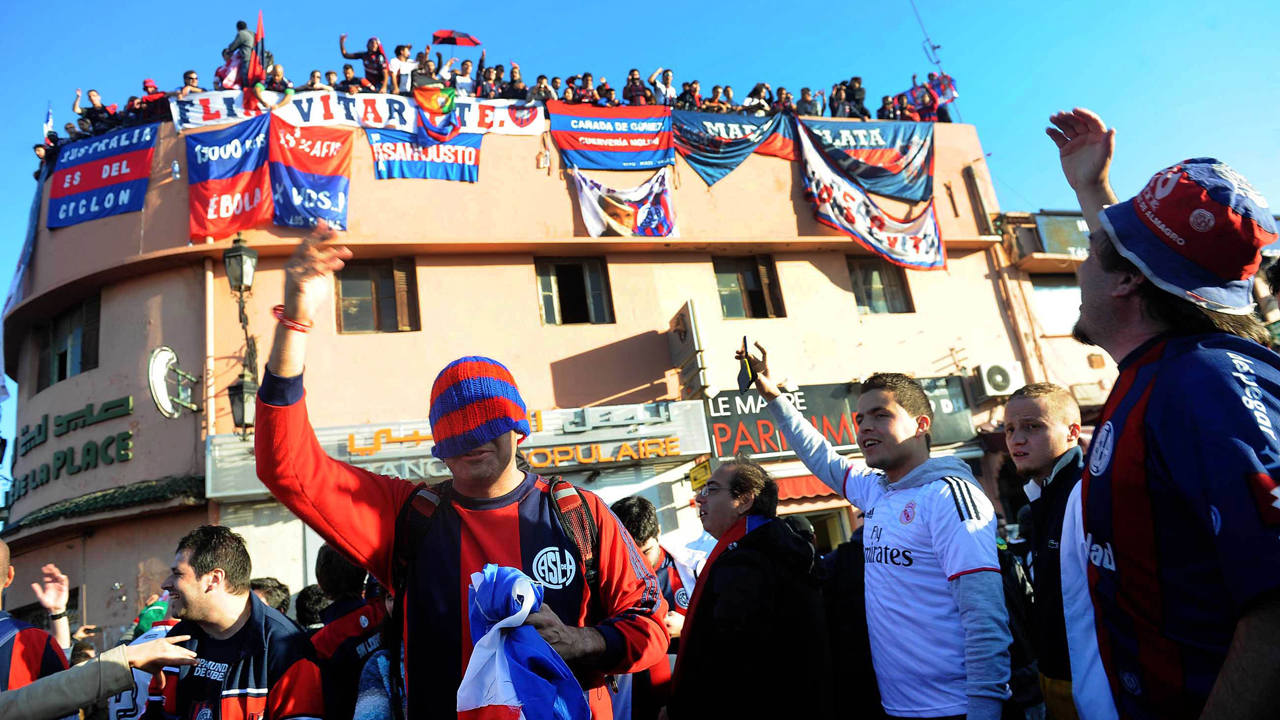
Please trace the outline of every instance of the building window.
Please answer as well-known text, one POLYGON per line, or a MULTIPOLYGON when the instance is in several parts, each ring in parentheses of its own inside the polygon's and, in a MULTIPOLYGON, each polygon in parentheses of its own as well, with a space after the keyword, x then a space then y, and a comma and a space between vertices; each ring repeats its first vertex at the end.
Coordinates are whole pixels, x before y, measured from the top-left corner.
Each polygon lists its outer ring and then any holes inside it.
POLYGON ((349 262, 336 276, 338 300, 338 329, 340 333, 404 332, 420 330, 414 258, 397 258, 392 260, 364 261, 349 262))
POLYGON ((58 315, 51 324, 36 330, 38 353, 37 376, 37 392, 65 379, 96 368, 98 364, 100 309, 100 296, 95 295, 58 315))
POLYGON ((1031 276, 1033 305, 1035 313, 1035 320, 1039 327, 1043 336, 1070 336, 1079 315, 1079 309, 1081 302, 1081 292, 1074 274, 1036 274, 1031 276))
POLYGON ((786 317, 774 263, 770 255, 742 257, 714 258, 713 265, 723 318, 767 318, 786 317))
POLYGON ((602 259, 563 258, 559 259, 540 259, 536 261, 536 272, 544 323, 557 325, 580 324, 606 324, 614 322, 614 318, 606 265, 602 259))
POLYGON ((849 257, 848 262, 851 281, 859 314, 909 313, 914 311, 903 269, 879 258, 859 258, 849 257))

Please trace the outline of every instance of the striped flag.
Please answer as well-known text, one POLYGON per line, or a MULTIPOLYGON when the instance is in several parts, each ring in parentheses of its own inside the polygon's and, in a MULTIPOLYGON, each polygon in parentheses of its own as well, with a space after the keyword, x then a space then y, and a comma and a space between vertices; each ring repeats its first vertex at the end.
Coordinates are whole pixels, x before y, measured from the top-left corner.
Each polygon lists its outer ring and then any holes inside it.
POLYGON ((51 106, 51 102, 48 106, 44 123, 42 136, 43 136, 45 145, 51 145, 53 144, 49 137, 50 133, 54 132, 54 124, 51 106))
POLYGON ((260 9, 259 13, 254 48, 250 60, 245 83, 242 85, 246 89, 251 89, 255 83, 266 80, 266 54, 262 11, 260 9))

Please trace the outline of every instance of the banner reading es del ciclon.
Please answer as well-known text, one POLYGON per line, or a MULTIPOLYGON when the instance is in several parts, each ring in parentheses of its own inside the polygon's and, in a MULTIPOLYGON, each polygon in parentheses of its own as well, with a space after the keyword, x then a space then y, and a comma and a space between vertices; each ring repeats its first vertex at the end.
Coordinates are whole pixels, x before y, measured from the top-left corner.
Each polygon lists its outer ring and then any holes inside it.
POLYGON ((140 211, 143 207, 151 173, 151 163, 159 128, 158 124, 120 129, 92 139, 69 144, 61 150, 50 184, 50 197, 46 227, 58 228, 123 213, 140 211))

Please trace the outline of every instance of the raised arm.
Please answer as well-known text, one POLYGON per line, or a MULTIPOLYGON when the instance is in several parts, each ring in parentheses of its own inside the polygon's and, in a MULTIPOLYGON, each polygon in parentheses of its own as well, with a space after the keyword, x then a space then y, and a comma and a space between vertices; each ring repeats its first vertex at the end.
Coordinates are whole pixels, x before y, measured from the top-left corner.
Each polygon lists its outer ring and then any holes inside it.
POLYGON ((656 84, 656 80, 662 72, 664 68, 660 66, 649 76, 648 81, 651 85, 656 84))
POLYGON ((77 88, 75 98, 73 105, 73 112, 77 115, 82 115, 81 101, 82 97, 82 90, 79 88, 77 88))
POLYGON ((816 477, 842 497, 846 497, 852 503, 861 507, 871 483, 876 482, 877 474, 864 468, 858 470, 852 461, 836 452, 830 442, 809 422, 800 413, 770 377, 765 348, 758 341, 756 345, 761 357, 752 356, 744 346, 735 353, 736 360, 747 359, 756 377, 756 388, 766 401, 779 431, 809 471, 816 477))
POLYGON ((340 51, 342 55, 345 59, 358 59, 358 55, 354 54, 349 54, 345 49, 345 39, 347 38, 347 34, 345 33, 340 36, 340 51))
MULTIPOLYGON (((258 399, 255 451, 258 476, 275 497, 330 543, 385 583, 390 583, 390 559, 395 517, 415 486, 405 481, 382 476, 332 459, 320 445, 308 420, 302 384, 307 335, 282 323, 276 327, 274 343, 258 399)), ((292 324, 310 325, 326 306, 334 275, 352 255, 349 249, 328 243, 334 233, 322 224, 295 252, 286 265, 284 315, 292 324)))
POLYGON ((72 643, 69 621, 66 616, 70 585, 68 576, 62 573, 55 564, 50 563, 40 568, 43 575, 42 583, 31 583, 31 588, 39 603, 50 616, 61 615, 59 618, 50 622, 50 632, 60 648, 69 649, 72 643))
POLYGON ((1115 128, 1109 129, 1098 115, 1084 108, 1077 108, 1069 112, 1060 112, 1050 117, 1051 126, 1045 131, 1058 147, 1064 176, 1076 194, 1090 231, 1098 231, 1102 227, 1098 216, 1103 208, 1118 201, 1109 183, 1109 170, 1115 147, 1115 128))

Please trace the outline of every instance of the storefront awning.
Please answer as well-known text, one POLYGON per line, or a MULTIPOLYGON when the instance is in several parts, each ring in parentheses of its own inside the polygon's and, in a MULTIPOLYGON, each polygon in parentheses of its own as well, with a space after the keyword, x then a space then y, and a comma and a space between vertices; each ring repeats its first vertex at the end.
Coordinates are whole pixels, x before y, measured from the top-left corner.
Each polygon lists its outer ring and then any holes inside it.
POLYGON ((836 493, 813 475, 803 475, 801 476, 776 479, 779 491, 779 501, 796 500, 829 497, 838 497, 836 493))

